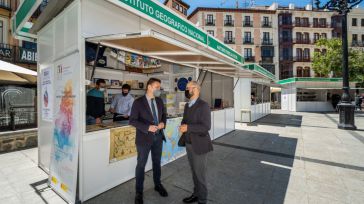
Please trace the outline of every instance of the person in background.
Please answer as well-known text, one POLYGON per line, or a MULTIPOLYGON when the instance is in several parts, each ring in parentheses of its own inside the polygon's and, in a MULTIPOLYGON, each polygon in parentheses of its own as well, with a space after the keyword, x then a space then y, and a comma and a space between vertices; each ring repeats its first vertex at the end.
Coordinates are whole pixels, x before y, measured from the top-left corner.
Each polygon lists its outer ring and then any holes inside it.
POLYGON ((209 152, 214 150, 213 148, 209 132, 211 128, 211 112, 208 103, 200 99, 200 93, 201 87, 196 81, 192 81, 187 84, 185 95, 190 101, 185 105, 183 117, 180 128, 180 132, 184 134, 183 137, 184 137, 188 160, 191 168, 194 187, 193 192, 191 196, 183 199, 183 203, 191 203, 198 202, 199 204, 203 204, 207 203, 207 197, 208 193, 206 177, 207 165, 207 157, 209 152))
POLYGON ((363 99, 360 95, 359 97, 359 105, 358 106, 359 110, 362 110, 362 103, 363 99))
POLYGON ((105 115, 105 104, 104 93, 106 84, 104 79, 98 79, 96 82, 96 87, 92 89, 87 93, 86 112, 86 123, 87 125, 100 124, 102 123, 101 117, 105 115))
POLYGON ((359 100, 360 102, 360 97, 358 93, 357 93, 355 97, 355 110, 359 110, 358 109, 360 110, 359 105, 360 107, 359 102, 360 104, 359 100))
POLYGON ((136 189, 135 204, 143 204, 143 193, 145 168, 148 158, 149 152, 151 152, 153 170, 154 190, 158 192, 163 197, 167 197, 168 193, 167 192, 161 183, 161 161, 163 142, 166 140, 163 131, 166 124, 166 111, 162 100, 160 97, 161 93, 160 89, 161 81, 155 78, 150 78, 147 83, 147 88, 146 95, 135 100, 132 107, 129 124, 136 128, 136 138, 137 160, 137 164, 135 172, 136 176, 136 189))
POLYGON ((332 96, 331 103, 332 101, 332 105, 336 112, 337 110, 338 112, 338 107, 337 107, 341 99, 341 96, 337 94, 333 94, 332 96))
POLYGON ((114 114, 113 117, 113 121, 119 121, 128 120, 131 112, 131 110, 134 100, 133 96, 130 93, 130 89, 131 89, 130 85, 126 84, 125 83, 122 87, 122 93, 115 96, 112 101, 111 106, 109 111, 114 114))
POLYGON ((255 105, 256 103, 256 99, 255 94, 253 91, 251 94, 251 105, 255 105))

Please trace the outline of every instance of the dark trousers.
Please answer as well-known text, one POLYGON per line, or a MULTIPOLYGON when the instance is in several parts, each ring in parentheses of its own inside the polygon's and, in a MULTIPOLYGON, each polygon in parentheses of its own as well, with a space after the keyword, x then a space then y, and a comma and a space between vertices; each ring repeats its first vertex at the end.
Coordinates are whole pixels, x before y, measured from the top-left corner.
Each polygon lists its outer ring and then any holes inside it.
POLYGON ((198 155, 194 152, 191 144, 186 143, 186 148, 188 160, 191 168, 193 181, 194 183, 194 190, 193 194, 198 197, 198 202, 201 203, 207 203, 207 194, 208 196, 206 177, 207 157, 208 153, 200 155, 198 155))
POLYGON ((156 186, 161 184, 161 159, 163 142, 161 134, 156 134, 154 135, 153 136, 153 144, 151 145, 142 145, 144 146, 137 145, 137 149, 138 157, 137 155, 136 177, 136 193, 143 193, 144 182, 145 168, 148 159, 149 153, 150 151, 151 153, 153 169, 153 177, 154 183, 156 186))

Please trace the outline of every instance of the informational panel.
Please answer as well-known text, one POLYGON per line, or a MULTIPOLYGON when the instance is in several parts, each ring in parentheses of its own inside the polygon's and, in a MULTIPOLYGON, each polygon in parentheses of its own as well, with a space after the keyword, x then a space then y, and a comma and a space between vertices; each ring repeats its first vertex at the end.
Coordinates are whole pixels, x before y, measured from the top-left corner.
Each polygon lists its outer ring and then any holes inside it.
POLYGON ((41 115, 42 120, 48 121, 52 121, 53 119, 53 85, 52 87, 53 81, 53 76, 52 67, 48 67, 43 69, 42 68, 41 75, 41 115))
POLYGON ((114 128, 110 130, 110 154, 109 159, 110 163, 132 157, 136 155, 137 155, 136 147, 135 142, 136 134, 136 130, 134 127, 130 126, 125 126, 127 127, 114 128))
POLYGON ((54 106, 55 114, 53 130, 53 140, 51 144, 51 158, 49 179, 51 187, 69 203, 75 203, 76 193, 76 186, 78 166, 78 153, 81 124, 80 118, 80 95, 79 93, 80 87, 79 83, 80 57, 78 52, 57 61, 55 64, 55 91, 54 106))
POLYGON ((186 151, 184 147, 179 147, 178 144, 179 139, 181 135, 179 131, 179 127, 181 123, 182 119, 180 116, 179 118, 175 118, 169 119, 168 118, 166 128, 164 131, 166 139, 166 142, 163 143, 163 148, 162 153, 161 164, 163 165, 175 160, 184 155, 185 155, 186 151))

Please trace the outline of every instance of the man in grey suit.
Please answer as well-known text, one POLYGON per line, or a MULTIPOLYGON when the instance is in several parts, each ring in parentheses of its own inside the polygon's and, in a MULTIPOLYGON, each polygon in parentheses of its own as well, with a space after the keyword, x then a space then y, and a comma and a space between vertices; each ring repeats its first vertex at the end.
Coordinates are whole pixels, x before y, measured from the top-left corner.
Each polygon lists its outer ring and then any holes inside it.
POLYGON ((185 95, 190 101, 185 105, 183 118, 180 131, 184 134, 187 154, 192 173, 194 185, 194 190, 192 196, 183 199, 183 203, 192 203, 197 202, 203 204, 207 203, 207 185, 206 178, 207 158, 208 152, 212 151, 213 149, 212 143, 208 132, 211 127, 211 112, 208 103, 200 99, 200 86, 196 81, 192 81, 187 84, 185 95))

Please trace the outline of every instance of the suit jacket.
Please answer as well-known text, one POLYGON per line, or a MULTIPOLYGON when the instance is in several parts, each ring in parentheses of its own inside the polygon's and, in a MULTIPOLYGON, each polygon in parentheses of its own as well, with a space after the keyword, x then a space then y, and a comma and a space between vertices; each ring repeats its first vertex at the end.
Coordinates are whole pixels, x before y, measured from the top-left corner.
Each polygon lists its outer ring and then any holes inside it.
POLYGON ((210 128, 211 130, 211 113, 209 105, 204 100, 198 99, 192 107, 188 107, 188 103, 185 105, 183 118, 182 120, 182 124, 188 124, 187 132, 185 133, 185 137, 189 137, 193 149, 195 153, 199 155, 207 153, 213 150, 211 139, 209 133, 210 128))
MULTIPOLYGON (((129 119, 129 124, 136 128, 136 145, 151 145, 153 142, 154 133, 148 131, 150 125, 154 125, 152 111, 147 100, 146 96, 142 96, 134 101, 129 119)), ((163 122, 166 126, 166 111, 162 99, 158 97, 155 98, 158 110, 158 116, 159 122, 163 122)), ((165 142, 166 140, 162 129, 161 133, 165 142)))

